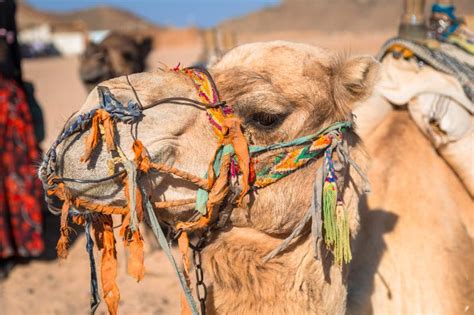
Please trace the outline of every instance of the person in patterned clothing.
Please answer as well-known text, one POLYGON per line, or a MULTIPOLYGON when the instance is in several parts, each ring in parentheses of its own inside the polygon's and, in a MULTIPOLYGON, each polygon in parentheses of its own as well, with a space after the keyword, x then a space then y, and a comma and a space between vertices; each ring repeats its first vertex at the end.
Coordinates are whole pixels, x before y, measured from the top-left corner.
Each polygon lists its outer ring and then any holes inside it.
POLYGON ((35 136, 32 117, 25 92, 21 74, 20 54, 16 37, 16 29, 15 16, 16 6, 13 0, 0 0, 0 278, 8 276, 8 272, 17 261, 39 256, 43 252, 44 246, 42 238, 42 190, 41 185, 36 175, 36 166, 40 160, 39 146, 35 136))

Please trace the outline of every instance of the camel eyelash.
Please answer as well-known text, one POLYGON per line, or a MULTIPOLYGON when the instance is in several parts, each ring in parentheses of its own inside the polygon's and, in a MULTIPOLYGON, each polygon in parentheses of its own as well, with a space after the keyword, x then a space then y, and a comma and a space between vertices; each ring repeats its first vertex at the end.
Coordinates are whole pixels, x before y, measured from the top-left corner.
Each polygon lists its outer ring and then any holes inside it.
POLYGON ((260 129, 272 129, 278 127, 283 121, 286 115, 282 114, 277 114, 266 112, 260 111, 251 114, 246 121, 249 124, 260 129))

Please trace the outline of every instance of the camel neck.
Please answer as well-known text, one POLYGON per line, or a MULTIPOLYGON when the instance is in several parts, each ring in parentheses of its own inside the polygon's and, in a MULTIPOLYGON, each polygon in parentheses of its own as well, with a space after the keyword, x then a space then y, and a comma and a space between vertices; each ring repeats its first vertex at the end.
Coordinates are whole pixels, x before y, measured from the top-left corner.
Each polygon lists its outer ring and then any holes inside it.
POLYGON ((208 308, 210 313, 257 314, 339 314, 345 312, 346 288, 342 280, 342 269, 327 258, 320 260, 315 260, 309 240, 304 240, 290 247, 288 252, 263 264, 263 257, 275 247, 281 240, 249 228, 234 228, 229 231, 221 233, 203 250, 203 257, 205 280, 209 290, 208 308), (327 268, 322 266, 328 264, 327 268))

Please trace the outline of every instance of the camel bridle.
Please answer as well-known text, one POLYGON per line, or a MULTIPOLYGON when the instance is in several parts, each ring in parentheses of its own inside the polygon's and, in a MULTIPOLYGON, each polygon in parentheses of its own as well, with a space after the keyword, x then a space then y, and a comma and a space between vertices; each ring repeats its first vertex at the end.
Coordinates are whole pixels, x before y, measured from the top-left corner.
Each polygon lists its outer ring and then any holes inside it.
POLYGON ((187 68, 181 69, 177 67, 172 70, 188 76, 194 83, 201 101, 183 97, 164 98, 146 106, 142 105, 127 75, 127 80, 137 101, 129 101, 126 106, 119 102, 107 87, 99 86, 100 106, 88 112, 77 115, 62 131, 45 156, 40 168, 39 175, 46 192, 46 200, 51 211, 61 215, 60 237, 57 247, 59 257, 66 258, 70 231, 69 220, 84 226, 91 268, 92 312, 96 309, 100 301, 97 285, 91 228, 96 236, 95 241, 98 249, 102 249, 102 282, 104 297, 111 315, 117 312, 119 293, 115 280, 116 274, 116 256, 112 220, 112 214, 122 215, 120 235, 130 252, 127 272, 139 281, 144 277, 143 256, 143 238, 138 224, 146 218, 159 242, 173 266, 183 289, 183 307, 195 315, 199 313, 189 288, 190 283, 189 272, 190 265, 189 248, 193 249, 197 279, 197 294, 200 301, 201 313, 205 313, 205 299, 207 291, 202 278, 200 251, 208 234, 214 229, 225 226, 234 205, 245 206, 244 197, 252 190, 265 187, 306 166, 320 157, 324 160, 316 175, 312 204, 310 208, 291 234, 273 251, 264 258, 266 262, 286 249, 292 240, 301 235, 305 226, 312 220, 311 229, 316 257, 319 255, 320 242, 324 239, 326 246, 332 249, 336 260, 339 264, 348 263, 351 258, 348 219, 348 214, 338 193, 338 179, 332 155, 336 152, 339 158, 338 163, 344 166, 352 165, 365 180, 363 173, 351 158, 343 133, 352 128, 352 121, 337 122, 313 134, 290 141, 266 146, 249 146, 243 133, 240 120, 234 117, 231 107, 219 99, 216 85, 207 71, 200 68, 187 68), (147 110, 166 103, 193 106, 207 112, 210 124, 219 141, 204 178, 165 164, 151 161, 150 156, 138 137, 138 125, 147 110), (90 133, 86 138, 86 149, 80 161, 88 162, 99 141, 103 141, 111 155, 109 175, 98 179, 76 179, 57 176, 57 147, 73 135, 89 129, 90 133), (152 172, 171 174, 192 183, 198 187, 196 199, 185 199, 151 203, 149 194, 138 183, 138 179, 152 172), (66 183, 87 184, 99 184, 107 181, 120 181, 128 206, 104 205, 73 196, 66 183), (173 227, 183 262, 184 270, 180 272, 173 257, 166 238, 154 210, 195 204, 196 213, 189 221, 176 223, 173 227), (133 160, 128 159, 116 141, 116 130, 118 122, 130 125, 134 156, 133 160), (254 166, 259 163, 256 157, 263 153, 277 151, 272 161, 256 172, 254 166), (202 236, 197 245, 192 245, 189 239, 192 232, 202 236), (60 210, 53 206, 53 197, 63 202, 60 210))

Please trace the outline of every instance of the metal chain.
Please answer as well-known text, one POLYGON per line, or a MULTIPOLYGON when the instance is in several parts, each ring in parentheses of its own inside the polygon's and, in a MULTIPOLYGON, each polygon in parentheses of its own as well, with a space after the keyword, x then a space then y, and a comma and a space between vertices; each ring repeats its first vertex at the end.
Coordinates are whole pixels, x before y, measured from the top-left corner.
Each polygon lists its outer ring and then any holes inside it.
POLYGON ((207 288, 204 282, 204 276, 202 266, 201 250, 202 250, 207 237, 206 233, 204 233, 195 245, 189 244, 193 252, 193 258, 195 271, 196 281, 196 294, 200 304, 201 315, 205 315, 206 313, 207 288))

